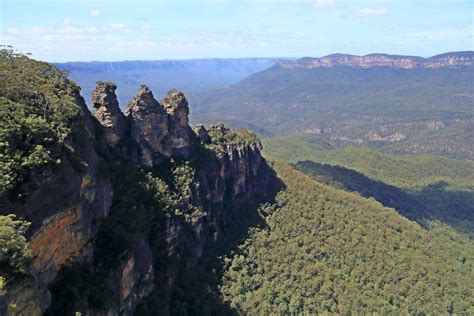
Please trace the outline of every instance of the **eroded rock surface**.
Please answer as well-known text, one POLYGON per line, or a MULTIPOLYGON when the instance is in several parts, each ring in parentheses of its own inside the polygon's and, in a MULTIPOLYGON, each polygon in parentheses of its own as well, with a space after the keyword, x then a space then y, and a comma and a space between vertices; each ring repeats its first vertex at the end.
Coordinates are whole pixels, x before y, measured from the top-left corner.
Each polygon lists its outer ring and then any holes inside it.
POLYGON ((107 82, 99 82, 96 88, 92 93, 92 99, 93 105, 96 110, 94 113, 95 118, 97 119, 104 128, 105 137, 108 144, 113 146, 117 144, 119 140, 123 137, 126 127, 126 119, 120 109, 116 94, 115 92, 117 88, 115 84, 107 82))
POLYGON ((304 58, 293 61, 282 60, 277 62, 278 67, 291 69, 296 68, 326 68, 342 66, 346 66, 360 68, 383 67, 407 69, 424 68, 459 67, 460 66, 470 66, 474 65, 474 55, 467 52, 463 55, 461 51, 458 53, 450 53, 434 56, 429 58, 425 58, 414 56, 405 56, 381 54, 371 54, 363 56, 340 54, 334 54, 318 58, 304 58))
MULTIPOLYGON (((48 165, 31 172, 30 178, 18 189, 25 194, 22 200, 4 207, 32 223, 28 235, 34 259, 31 268, 31 277, 22 285, 12 289, 0 305, 18 304, 18 310, 31 315, 38 315, 45 311, 52 302, 48 288, 61 281, 60 272, 63 268, 80 265, 94 271, 98 249, 95 243, 105 222, 112 216, 116 181, 110 174, 110 166, 132 166, 138 170, 154 170, 168 168, 178 161, 194 168, 192 172, 176 190, 181 191, 181 198, 173 207, 181 213, 192 212, 193 219, 162 213, 161 206, 150 201, 145 211, 153 220, 148 225, 149 229, 132 238, 116 260, 117 266, 106 272, 103 282, 111 292, 111 301, 98 310, 88 304, 87 298, 81 298, 86 312, 91 314, 132 315, 139 304, 155 290, 157 283, 155 254, 159 254, 166 273, 162 280, 169 289, 181 273, 191 273, 198 264, 205 250, 241 215, 240 211, 261 201, 272 191, 276 177, 260 153, 261 145, 254 134, 239 135, 220 124, 212 126, 208 129, 199 125, 194 132, 189 125, 189 105, 183 93, 172 89, 161 102, 157 102, 148 86, 142 85, 123 115, 117 101, 114 84, 99 82, 92 96, 96 111, 91 115, 78 91, 73 92, 81 113, 71 125, 71 136, 66 140, 67 150, 60 146, 51 149, 63 154, 56 165, 48 165), (164 237, 161 248, 153 248, 150 238, 151 231, 164 237), (162 217, 151 215, 160 213, 162 217)), ((128 183, 132 186, 141 184, 128 183)))

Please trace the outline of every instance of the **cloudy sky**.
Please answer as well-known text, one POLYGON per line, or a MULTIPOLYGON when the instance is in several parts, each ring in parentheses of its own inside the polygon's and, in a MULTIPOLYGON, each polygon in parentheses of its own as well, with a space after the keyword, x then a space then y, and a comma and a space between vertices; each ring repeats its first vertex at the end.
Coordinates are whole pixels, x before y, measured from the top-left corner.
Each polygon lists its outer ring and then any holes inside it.
POLYGON ((474 50, 474 0, 468 0, 254 0, 199 0, 175 1, 139 0, 132 1, 118 0, 0 0, 0 43, 12 45, 21 52, 31 52, 34 58, 48 61, 133 60, 203 58, 216 57, 284 57, 321 56, 336 52, 356 54, 365 54, 377 52, 428 56, 449 51, 474 50))

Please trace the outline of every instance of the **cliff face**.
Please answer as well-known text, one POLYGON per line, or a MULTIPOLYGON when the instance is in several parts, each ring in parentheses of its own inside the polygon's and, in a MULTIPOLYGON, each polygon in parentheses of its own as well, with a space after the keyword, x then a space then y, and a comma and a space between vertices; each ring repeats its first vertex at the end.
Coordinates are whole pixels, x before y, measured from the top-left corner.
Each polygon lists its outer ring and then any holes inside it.
MULTIPOLYGON (((68 276, 69 270, 79 265, 87 268, 91 275, 96 275, 108 296, 108 301, 98 308, 88 297, 81 297, 80 311, 90 314, 132 314, 136 307, 154 292, 159 284, 172 288, 178 275, 193 271, 205 250, 213 244, 232 224, 232 219, 238 217, 238 209, 244 206, 256 205, 267 197, 277 179, 260 153, 261 145, 257 139, 239 140, 238 135, 222 126, 215 126, 208 130, 200 126, 195 134, 188 124, 189 107, 185 97, 180 91, 173 90, 159 103, 148 88, 142 85, 124 114, 120 110, 115 93, 116 85, 100 82, 91 96, 96 112, 90 113, 77 89, 71 92, 81 111, 71 123, 71 133, 66 141, 68 150, 74 153, 74 160, 64 151, 58 165, 50 165, 34 170, 20 188, 25 198, 8 202, 5 208, 32 223, 28 237, 34 257, 29 276, 21 283, 10 287, 2 302, 4 313, 38 315, 61 300, 56 289, 51 298, 50 288, 60 289, 68 276), (107 234, 103 223, 119 218, 124 229, 132 231, 118 214, 120 206, 113 192, 117 185, 134 187, 137 183, 117 183, 117 178, 111 177, 109 169, 122 167, 132 168, 144 178, 151 178, 168 188, 161 200, 157 202, 149 196, 142 197, 146 202, 143 211, 148 221, 145 227, 127 235, 127 241, 109 269, 99 265, 97 257, 103 249, 98 240, 107 234), (156 234, 162 236, 159 248, 152 241, 156 234), (170 174, 172 180, 160 180, 160 173, 170 174), (156 274, 157 267, 166 271, 165 276, 156 274), (222 142, 228 135, 232 134, 232 142, 222 142), (179 210, 178 215, 164 209, 179 210), (192 171, 181 175, 179 170, 192 171)), ((132 217, 138 216, 129 208, 124 210, 132 217)), ((52 145, 51 150, 63 150, 52 145)), ((163 297, 165 307, 169 298, 163 297)))
POLYGON ((373 54, 362 56, 339 54, 334 54, 319 58, 304 58, 294 61, 289 61, 281 60, 276 63, 277 67, 288 69, 301 68, 326 68, 344 66, 360 68, 383 67, 407 69, 424 68, 436 68, 449 67, 470 66, 474 65, 474 54, 471 52, 461 52, 457 53, 449 53, 428 58, 424 58, 415 56, 402 56, 382 54, 373 54))
POLYGON ((110 180, 100 172, 100 159, 94 147, 95 124, 78 90, 70 92, 80 109, 80 113, 71 123, 72 134, 65 141, 69 149, 65 150, 54 144, 49 150, 57 152, 60 157, 58 166, 51 164, 31 172, 29 179, 18 188, 19 195, 23 199, 7 201, 2 207, 2 213, 6 211, 12 212, 30 222, 29 239, 33 257, 31 278, 20 285, 26 291, 21 291, 16 288, 11 291, 12 295, 7 295, 7 303, 15 302, 15 310, 9 312, 22 315, 22 311, 42 311, 50 305, 50 297, 46 286, 54 282, 60 269, 69 262, 88 261, 92 253, 92 241, 98 230, 100 221, 108 215, 112 198, 112 188, 110 180), (33 296, 37 299, 24 299, 25 292, 28 296, 33 296))

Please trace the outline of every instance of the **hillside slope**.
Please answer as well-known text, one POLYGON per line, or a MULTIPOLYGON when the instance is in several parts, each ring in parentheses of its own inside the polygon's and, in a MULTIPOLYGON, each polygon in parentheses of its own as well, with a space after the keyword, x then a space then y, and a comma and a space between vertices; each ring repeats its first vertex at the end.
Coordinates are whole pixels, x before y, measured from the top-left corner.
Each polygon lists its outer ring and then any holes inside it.
MULTIPOLYGON (((295 61, 281 62, 270 68, 255 74, 230 87, 194 95, 195 112, 192 118, 198 122, 221 120, 237 127, 253 128, 263 135, 280 135, 295 132, 311 135, 332 143, 357 146, 364 144, 394 152, 420 152, 441 153, 453 157, 474 159, 474 151, 471 139, 474 115, 472 110, 474 102, 474 74, 472 62, 472 52, 460 52, 425 60, 439 65, 435 67, 402 67, 366 62, 361 65, 353 61, 354 55, 332 55, 327 57, 332 62, 321 66, 312 66, 316 59, 320 64, 326 57, 318 59, 305 58, 295 61), (443 58, 468 61, 456 63, 442 62, 443 58)), ((406 56, 390 56, 390 63, 397 63, 400 59, 412 61, 420 58, 406 56)), ((362 58, 375 58, 370 54, 362 58)))
POLYGON ((441 222, 474 237, 474 162, 458 160, 434 155, 396 155, 388 154, 364 147, 356 148, 347 147, 336 149, 326 149, 312 142, 310 137, 301 137, 293 135, 267 138, 263 140, 265 147, 265 155, 294 163, 298 169, 320 181, 348 191, 355 191, 366 197, 373 197, 384 205, 397 209, 400 213, 425 226, 441 222))
POLYGON ((453 238, 427 230, 374 201, 320 184, 285 164, 275 163, 274 167, 287 187, 277 196, 276 203, 260 209, 266 216, 267 227, 255 230, 235 255, 227 259, 227 269, 224 274, 222 293, 234 308, 245 314, 381 313, 413 314, 422 313, 473 313, 473 299, 473 243, 460 237, 453 238))

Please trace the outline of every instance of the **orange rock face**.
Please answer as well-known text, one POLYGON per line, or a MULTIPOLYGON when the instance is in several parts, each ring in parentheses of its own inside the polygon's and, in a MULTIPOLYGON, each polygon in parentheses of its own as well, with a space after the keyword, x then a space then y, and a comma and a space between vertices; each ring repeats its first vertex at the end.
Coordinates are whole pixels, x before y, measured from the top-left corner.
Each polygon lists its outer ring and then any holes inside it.
POLYGON ((74 226, 81 220, 82 212, 80 207, 68 209, 45 220, 41 229, 34 234, 31 240, 31 246, 34 257, 34 264, 35 270, 42 274, 46 274, 48 279, 53 280, 62 265, 66 262, 71 261, 79 257, 84 252, 84 248, 91 239, 87 231, 78 231, 74 226))

